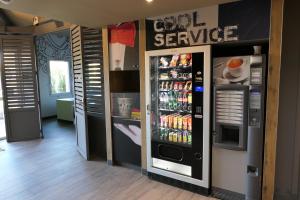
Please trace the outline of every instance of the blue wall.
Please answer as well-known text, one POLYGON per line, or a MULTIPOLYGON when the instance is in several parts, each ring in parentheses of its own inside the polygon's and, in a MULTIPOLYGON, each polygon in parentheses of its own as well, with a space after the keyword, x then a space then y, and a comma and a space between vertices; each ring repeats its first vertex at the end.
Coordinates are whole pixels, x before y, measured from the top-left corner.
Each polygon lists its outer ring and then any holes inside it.
MULTIPOLYGON (((49 60, 60 60, 69 62, 70 70, 70 77, 72 77, 72 70, 71 53, 70 34, 69 30, 64 30, 62 31, 49 33, 37 36, 35 39, 37 64, 39 76, 39 81, 41 101, 41 111, 42 117, 56 116, 56 99, 61 98, 65 98, 72 97, 74 94, 64 94, 52 95, 50 89, 49 60)), ((70 83, 73 83, 72 79, 70 83)))

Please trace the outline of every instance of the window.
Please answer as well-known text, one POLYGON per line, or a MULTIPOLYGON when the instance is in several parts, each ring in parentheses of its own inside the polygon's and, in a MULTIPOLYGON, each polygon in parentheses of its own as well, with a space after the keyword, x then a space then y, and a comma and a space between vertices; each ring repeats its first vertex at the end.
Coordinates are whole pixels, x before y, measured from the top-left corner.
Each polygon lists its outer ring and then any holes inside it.
POLYGON ((70 92, 70 78, 69 63, 66 61, 53 61, 53 60, 49 62, 50 75, 51 93, 51 94, 68 93, 70 92))

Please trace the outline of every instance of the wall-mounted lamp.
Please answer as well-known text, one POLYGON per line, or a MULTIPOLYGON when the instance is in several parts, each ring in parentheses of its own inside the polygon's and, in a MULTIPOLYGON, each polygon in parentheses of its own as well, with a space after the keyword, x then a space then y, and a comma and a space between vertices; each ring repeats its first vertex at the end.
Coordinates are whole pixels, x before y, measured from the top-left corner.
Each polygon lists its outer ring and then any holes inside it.
POLYGON ((10 4, 13 0, 0 0, 0 3, 6 4, 10 4))

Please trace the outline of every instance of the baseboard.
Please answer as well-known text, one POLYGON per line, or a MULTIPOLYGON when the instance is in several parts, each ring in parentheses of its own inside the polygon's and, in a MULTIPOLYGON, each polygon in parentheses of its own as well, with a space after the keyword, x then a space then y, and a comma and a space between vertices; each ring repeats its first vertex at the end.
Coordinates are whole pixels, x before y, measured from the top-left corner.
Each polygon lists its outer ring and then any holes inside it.
POLYGON ((111 160, 107 160, 107 164, 110 166, 114 165, 113 164, 113 161, 111 160))
POLYGON ((57 115, 53 115, 53 116, 42 117, 42 120, 46 120, 50 119, 57 118, 57 115))
POLYGON ((275 200, 298 200, 298 196, 297 194, 285 193, 279 192, 275 192, 274 197, 275 200))
POLYGON ((27 138, 13 139, 15 138, 9 139, 6 138, 6 139, 8 143, 17 142, 29 141, 33 140, 42 139, 42 136, 38 136, 40 137, 27 138))
POLYGON ((219 199, 226 200, 245 200, 245 195, 238 193, 223 189, 215 187, 212 187, 212 196, 219 199))
POLYGON ((135 165, 128 163, 114 161, 114 165, 118 165, 124 167, 135 170, 140 172, 141 170, 141 166, 135 165))
POLYGON ((196 185, 181 181, 175 179, 160 175, 149 172, 148 171, 148 176, 149 178, 166 184, 181 188, 192 192, 200 194, 205 196, 209 196, 210 194, 210 189, 202 187, 196 185))
POLYGON ((148 172, 147 169, 142 168, 141 170, 142 174, 148 176, 148 172))

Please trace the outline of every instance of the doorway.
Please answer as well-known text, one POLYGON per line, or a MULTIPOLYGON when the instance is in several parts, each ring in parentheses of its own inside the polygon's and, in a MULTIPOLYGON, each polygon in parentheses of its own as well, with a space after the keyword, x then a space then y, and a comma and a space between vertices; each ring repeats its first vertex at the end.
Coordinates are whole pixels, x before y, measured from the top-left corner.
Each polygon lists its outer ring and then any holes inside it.
MULTIPOLYGON (((44 137, 55 137, 59 138, 60 134, 56 134, 48 128, 53 126, 55 131, 63 134, 63 132, 72 132, 67 130, 71 127, 74 127, 74 104, 73 93, 72 63, 70 39, 70 33, 68 29, 49 32, 35 36, 35 43, 38 74, 38 80, 40 99, 42 126, 44 137)), ((75 130, 73 134, 74 139, 75 137, 75 130)))

